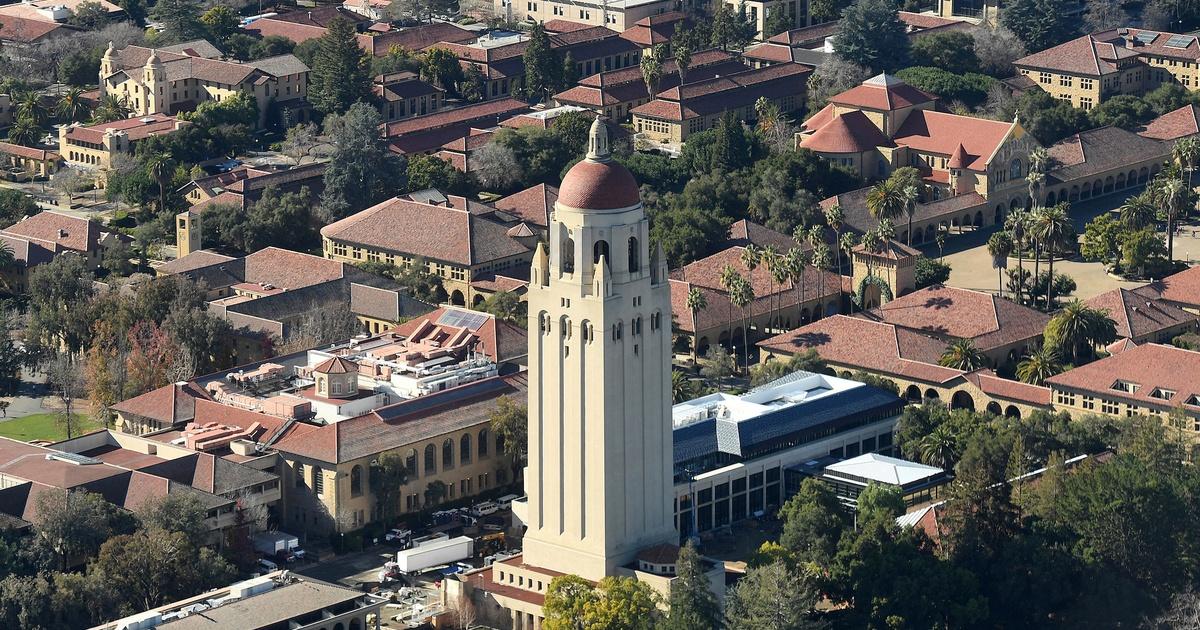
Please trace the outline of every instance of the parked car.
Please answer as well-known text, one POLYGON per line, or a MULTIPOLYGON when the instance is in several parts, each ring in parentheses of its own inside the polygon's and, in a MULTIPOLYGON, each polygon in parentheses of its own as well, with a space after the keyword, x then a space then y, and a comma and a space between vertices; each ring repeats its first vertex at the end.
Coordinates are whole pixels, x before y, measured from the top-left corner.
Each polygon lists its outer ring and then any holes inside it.
POLYGON ((257 563, 259 570, 266 572, 272 572, 278 570, 278 565, 274 562, 265 558, 260 558, 257 563))
POLYGON ((473 516, 480 517, 489 515, 499 511, 500 507, 496 503, 489 501, 485 501, 472 506, 470 512, 473 516))
POLYGON ((389 530, 385 536, 385 541, 396 544, 400 544, 412 538, 413 533, 410 529, 394 528, 389 530))

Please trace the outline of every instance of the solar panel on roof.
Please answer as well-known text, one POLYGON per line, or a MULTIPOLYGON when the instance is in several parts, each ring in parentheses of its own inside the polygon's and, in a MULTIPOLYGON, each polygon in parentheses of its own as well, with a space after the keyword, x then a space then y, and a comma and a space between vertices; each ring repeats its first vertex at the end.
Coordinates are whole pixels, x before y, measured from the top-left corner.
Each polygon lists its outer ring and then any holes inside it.
POLYGON ((469 311, 451 310, 446 310, 439 318, 437 324, 473 330, 477 329, 487 322, 488 318, 487 314, 469 311))
POLYGON ((58 451, 46 454, 46 459, 54 459, 78 465, 94 465, 102 463, 101 460, 71 452, 58 451))
POLYGON ((1195 39, 1195 37, 1187 35, 1174 35, 1164 44, 1168 47, 1177 48, 1188 48, 1195 39))
POLYGON ((1151 43, 1156 40, 1159 34, 1151 32, 1140 32, 1135 35, 1135 39, 1140 42, 1147 44, 1151 43))

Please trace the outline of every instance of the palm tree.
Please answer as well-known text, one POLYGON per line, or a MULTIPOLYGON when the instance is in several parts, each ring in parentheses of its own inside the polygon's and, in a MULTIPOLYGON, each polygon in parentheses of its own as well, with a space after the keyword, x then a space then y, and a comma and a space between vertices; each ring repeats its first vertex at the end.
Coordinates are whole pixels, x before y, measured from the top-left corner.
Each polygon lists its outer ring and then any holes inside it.
POLYGON ((157 153, 149 157, 146 163, 147 171, 157 183, 159 188, 159 212, 166 211, 166 188, 174 171, 174 165, 170 154, 166 153, 157 153))
POLYGON ((753 288, 749 280, 738 276, 732 288, 730 296, 731 302, 741 310, 742 316, 742 323, 743 351, 744 355, 743 366, 748 370, 749 353, 748 344, 748 331, 751 315, 750 308, 755 298, 753 288))
POLYGON ((1059 354, 1052 348, 1044 347, 1027 356, 1017 365, 1016 376, 1022 382, 1040 386, 1045 384, 1046 379, 1062 372, 1062 366, 1059 362, 1059 354))
POLYGON ((1200 162, 1200 140, 1193 136, 1189 136, 1176 141, 1172 148, 1172 158, 1179 168, 1187 172, 1187 184, 1188 190, 1192 190, 1192 174, 1198 162, 1200 162))
POLYGON ((781 259, 777 250, 771 245, 767 245, 761 252, 759 256, 762 263, 768 272, 768 276, 771 282, 771 291, 772 299, 767 328, 770 329, 777 311, 778 293, 775 289, 775 284, 782 284, 781 275, 781 259))
POLYGON ((752 274, 762 259, 762 251, 752 243, 744 247, 739 256, 740 260, 746 268, 748 273, 752 274))
POLYGON ((1052 348, 1061 356, 1068 352, 1076 366, 1079 361, 1079 349, 1086 346, 1093 353, 1096 346, 1108 344, 1116 340, 1115 322, 1109 318, 1107 312, 1088 306, 1076 298, 1064 306, 1047 324, 1044 335, 1046 346, 1052 348))
POLYGON ((707 301, 705 295, 699 288, 692 286, 687 295, 686 305, 691 314, 693 325, 692 354, 693 365, 697 364, 698 358, 698 354, 697 345, 699 341, 699 331, 696 326, 697 316, 698 312, 707 308, 707 301))
POLYGON ((971 339, 957 339, 948 346, 939 360, 939 365, 960 370, 966 372, 970 372, 984 367, 986 363, 986 357, 980 352, 971 339))
POLYGON ((732 265, 726 264, 721 271, 719 282, 729 298, 727 306, 727 339, 732 348, 734 344, 732 337, 732 296, 733 288, 740 276, 732 265))
POLYGON ((46 122, 47 116, 47 111, 39 95, 33 91, 28 91, 23 93, 17 98, 16 105, 16 111, 17 117, 23 117, 32 120, 36 125, 40 126, 46 122))
POLYGON ((1129 198, 1119 209, 1121 221, 1125 226, 1133 230, 1139 230, 1153 224, 1156 218, 1157 209, 1153 202, 1145 192, 1129 198))
POLYGON ((640 66, 642 76, 647 87, 648 93, 652 99, 658 93, 658 89, 662 76, 662 60, 665 55, 664 47, 660 44, 651 48, 648 52, 641 57, 640 66))
POLYGON ((0 284, 8 289, 8 284, 4 277, 9 271, 14 269, 17 263, 14 252, 12 248, 7 241, 0 240, 0 284))
POLYGON ((691 386, 685 373, 677 370, 672 370, 671 376, 672 386, 672 401, 674 405, 689 399, 691 394, 691 386))
POLYGON ((1013 246, 1012 240, 1009 236, 1007 232, 999 231, 991 235, 987 243, 987 247, 992 259, 992 267, 997 270, 999 295, 1003 299, 1003 270, 1007 269, 1008 261, 1008 257, 1012 250, 1013 246))
POLYGON ((944 260, 944 248, 947 238, 947 229, 943 226, 939 226, 935 236, 935 241, 939 251, 939 261, 944 260))
POLYGON ((866 204, 869 211, 876 220, 891 219, 899 218, 905 211, 906 202, 903 189, 893 180, 889 178, 874 185, 868 193, 866 199, 866 204))
POLYGON ((805 301, 805 287, 804 283, 805 275, 805 269, 809 263, 809 256, 805 251, 798 247, 792 247, 788 252, 786 256, 788 273, 793 285, 793 289, 797 294, 797 302, 798 324, 804 323, 799 320, 799 314, 803 309, 803 305, 805 301))
POLYGON ((111 122, 128 118, 132 112, 132 108, 129 103, 128 98, 123 96, 119 97, 114 94, 107 94, 101 98, 97 107, 93 113, 93 122, 98 123, 111 122))
MULTIPOLYGON (((836 203, 825 210, 825 215, 826 223, 835 233, 834 244, 840 244, 842 236, 841 230, 844 222, 844 210, 836 203)), ((841 250, 839 246, 836 250, 836 263, 839 273, 842 268, 841 250)))
POLYGON ((1046 310, 1052 309, 1054 302, 1053 298, 1054 276, 1053 266, 1056 249, 1069 247, 1068 239, 1072 229, 1071 223, 1064 206, 1060 204, 1052 207, 1042 208, 1036 217, 1034 232, 1045 248, 1048 256, 1049 274, 1049 281, 1047 289, 1046 310))
POLYGON ((30 118, 21 116, 17 118, 8 131, 8 139, 10 143, 26 146, 36 146, 40 138, 42 131, 38 125, 30 118))
POLYGON ((829 247, 825 243, 821 243, 814 247, 812 254, 812 265, 817 272, 818 284, 818 301, 817 308, 822 309, 823 316, 824 285, 824 281, 825 273, 832 263, 829 247))
POLYGON ((1162 205, 1166 213, 1167 219, 1167 239, 1168 259, 1173 261, 1173 237, 1175 229, 1175 222, 1184 209, 1184 205, 1190 197, 1190 190, 1179 177, 1167 177, 1154 187, 1156 201, 1162 205))
MULTIPOLYGON (((882 240, 878 232, 874 230, 869 230, 862 235, 861 243, 867 252, 878 254, 881 250, 882 240)), ((867 258, 868 264, 868 274, 873 274, 873 266, 872 262, 873 258, 868 256, 867 258)))
MULTIPOLYGON (((1015 209, 1006 216, 1005 223, 1005 229, 1011 235, 1014 248, 1018 255, 1018 277, 1023 279, 1023 250, 1027 241, 1026 224, 1026 211, 1022 209, 1015 209)), ((1017 284, 1017 304, 1023 303, 1023 280, 1017 284)))
POLYGON ((921 460, 927 465, 935 466, 947 470, 952 469, 958 455, 957 450, 957 441, 952 429, 944 422, 936 427, 919 440, 918 444, 921 460))
POLYGON ((86 119, 88 115, 88 108, 82 96, 83 91, 80 87, 71 87, 62 97, 58 104, 56 113, 59 118, 67 123, 80 122, 86 119))

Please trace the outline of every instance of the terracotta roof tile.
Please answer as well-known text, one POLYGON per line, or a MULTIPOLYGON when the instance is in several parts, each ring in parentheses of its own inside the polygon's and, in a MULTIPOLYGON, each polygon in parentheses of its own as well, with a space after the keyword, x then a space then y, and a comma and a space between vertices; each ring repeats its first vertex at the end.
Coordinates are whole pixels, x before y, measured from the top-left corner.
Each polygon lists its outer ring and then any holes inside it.
POLYGON ((42 161, 47 160, 57 161, 60 157, 56 151, 42 149, 5 142, 0 142, 0 153, 9 155, 13 155, 24 158, 42 161))
POLYGON ((1147 343, 1067 371, 1046 380, 1053 390, 1065 389, 1091 393, 1107 398, 1121 399, 1143 406, 1161 409, 1170 409, 1181 406, 1193 413, 1200 411, 1200 393, 1200 353, 1166 345, 1147 343), (1137 390, 1131 393, 1113 386, 1119 381, 1135 385, 1137 390), (1156 391, 1164 397, 1152 396, 1156 391))
POLYGON ((22 44, 34 44, 53 36, 68 35, 76 31, 72 28, 55 22, 10 15, 5 15, 0 23, 0 40, 22 44))
POLYGON ((522 220, 544 228, 548 226, 549 218, 559 194, 559 188, 546 184, 539 184, 495 201, 493 205, 498 209, 518 217, 522 220))
POLYGON ((1167 160, 1171 151, 1170 145, 1117 127, 1107 126, 1078 133, 1059 141, 1046 150, 1052 166, 1047 178, 1063 182, 1077 180, 1114 170, 1122 170, 1127 164, 1154 159, 1167 160))
POLYGON ((830 102, 836 104, 885 111, 892 111, 936 100, 934 96, 909 85, 891 75, 879 75, 865 81, 860 85, 831 97, 830 102))
POLYGON ((681 24, 686 29, 691 29, 692 21, 684 12, 674 11, 640 19, 632 26, 626 29, 620 36, 644 48, 670 41, 677 24, 681 24))
POLYGON ((208 394, 190 382, 166 385, 129 399, 120 402, 111 407, 117 412, 135 415, 169 425, 191 421, 195 415, 195 399, 208 399, 208 394))
POLYGON ((926 110, 911 112, 892 139, 899 145, 911 147, 921 151, 950 156, 962 145, 969 160, 967 168, 974 171, 984 171, 992 155, 1014 127, 1014 123, 988 120, 966 116, 926 110))
POLYGON ((940 285, 934 285, 896 298, 868 312, 866 316, 885 322, 939 336, 974 340, 979 350, 986 351, 1040 336, 1049 320, 1048 315, 983 292, 940 285))
POLYGON ((968 374, 967 378, 989 396, 1025 403, 1041 407, 1048 407, 1051 403, 1051 391, 1048 387, 1032 385, 999 377, 992 370, 983 369, 968 374))
POLYGON ((1155 334, 1160 331, 1190 323, 1194 324, 1200 320, 1200 315, 1186 311, 1161 300, 1152 299, 1123 288, 1118 288, 1095 296, 1085 301, 1088 306, 1106 311, 1116 325, 1117 335, 1124 338, 1138 339, 1155 334))
POLYGON ((640 203, 640 191, 637 183, 628 169, 614 160, 601 162, 585 159, 572 166, 562 180, 559 190, 559 202, 568 207, 580 209, 603 210, 631 207, 640 203))
MULTIPOLYGON (((769 245, 774 247, 779 252, 785 252, 797 246, 795 240, 790 236, 763 226, 747 219, 741 219, 730 226, 727 240, 724 246, 740 246, 744 247, 749 244, 753 244, 759 248, 763 248, 769 245)), ((806 246, 801 249, 811 249, 806 246)))
POLYGON ((102 230, 100 224, 90 220, 49 210, 45 210, 2 230, 3 233, 36 241, 40 245, 54 251, 65 249, 83 253, 94 251, 98 244, 102 230))
POLYGON ((1144 137, 1160 140, 1174 140, 1200 133, 1200 106, 1189 104, 1158 117, 1147 124, 1138 133, 1144 137))
POLYGON ((776 99, 803 94, 808 76, 812 74, 812 68, 803 65, 787 63, 768 66, 700 81, 686 83, 660 92, 654 100, 633 109, 632 114, 676 121, 680 121, 733 109, 754 103, 760 97, 776 99))
POLYGON ((421 51, 441 43, 461 43, 473 41, 478 35, 472 31, 444 22, 433 23, 392 30, 376 34, 361 34, 357 36, 360 46, 373 56, 385 56, 393 46, 415 51, 421 51))
POLYGON ((280 289, 291 290, 305 287, 342 278, 345 273, 345 267, 343 263, 316 256, 274 247, 268 247, 244 257, 244 282, 259 284, 271 284, 280 289))
POLYGON ((1138 294, 1155 296, 1161 299, 1188 307, 1200 309, 1200 266, 1196 266, 1166 277, 1135 289, 1138 294))
POLYGON ((841 115, 836 115, 809 135, 802 137, 799 147, 822 153, 860 153, 874 150, 878 147, 895 147, 894 143, 882 133, 868 117, 860 111, 854 110, 841 115))

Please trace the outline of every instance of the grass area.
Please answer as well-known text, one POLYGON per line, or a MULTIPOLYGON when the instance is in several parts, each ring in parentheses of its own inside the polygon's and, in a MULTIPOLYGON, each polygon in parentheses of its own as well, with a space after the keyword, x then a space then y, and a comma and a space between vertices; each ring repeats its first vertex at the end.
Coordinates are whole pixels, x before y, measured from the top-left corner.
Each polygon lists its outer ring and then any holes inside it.
MULTIPOLYGON (((38 440, 57 441, 66 439, 66 430, 60 423, 60 417, 53 413, 40 413, 10 420, 0 420, 0 436, 25 441, 38 440)), ((77 436, 97 428, 94 422, 89 418, 80 414, 73 414, 75 418, 73 434, 77 436)))

